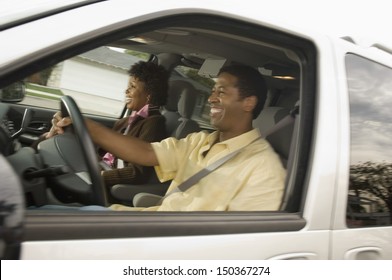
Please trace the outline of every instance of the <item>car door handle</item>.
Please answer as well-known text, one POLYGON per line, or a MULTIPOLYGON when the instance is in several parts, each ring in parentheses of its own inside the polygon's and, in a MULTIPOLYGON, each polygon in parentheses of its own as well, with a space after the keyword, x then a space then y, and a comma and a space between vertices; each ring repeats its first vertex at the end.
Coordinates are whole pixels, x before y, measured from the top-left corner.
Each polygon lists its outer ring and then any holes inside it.
POLYGON ((29 124, 31 125, 28 126, 28 130, 32 132, 41 133, 49 130, 50 126, 49 123, 45 122, 39 122, 35 121, 29 124))
POLYGON ((279 255, 269 258, 269 260, 313 260, 317 259, 317 255, 315 253, 309 252, 299 252, 295 253, 292 253, 279 255))
POLYGON ((381 259, 382 251, 380 248, 376 247, 360 247, 358 248, 352 249, 346 252, 344 258, 344 259, 353 260, 374 260, 381 259))

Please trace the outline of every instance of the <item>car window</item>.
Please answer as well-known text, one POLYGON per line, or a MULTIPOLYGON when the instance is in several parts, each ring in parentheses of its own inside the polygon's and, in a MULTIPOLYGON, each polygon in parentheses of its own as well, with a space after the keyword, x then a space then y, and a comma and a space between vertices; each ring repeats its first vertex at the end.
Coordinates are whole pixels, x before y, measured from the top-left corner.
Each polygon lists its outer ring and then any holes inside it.
MULTIPOLYGON (((147 61, 151 55, 146 53, 118 48, 103 46, 71 58, 29 76, 25 79, 26 97, 20 104, 51 109, 58 109, 61 96, 70 95, 76 100, 82 112, 87 114, 119 118, 124 109, 124 93, 128 83, 128 69, 135 63, 139 61, 147 61)), ((177 66, 171 74, 170 80, 183 80, 189 82, 194 88, 197 100, 190 118, 199 124, 202 129, 214 130, 209 121, 209 109, 207 100, 214 82, 212 78, 200 76, 195 68, 184 66, 177 66)))
MULTIPOLYGON (((192 113, 183 115, 179 107, 180 121, 192 120, 198 124, 198 130, 214 130, 210 123, 210 108, 207 101, 219 70, 223 65, 244 64, 257 69, 267 82, 268 96, 266 107, 275 107, 265 111, 272 115, 265 116, 269 128, 288 114, 300 97, 312 102, 313 95, 301 93, 300 85, 306 85, 306 89, 313 89, 315 80, 309 79, 302 81, 302 75, 306 72, 311 73, 314 69, 314 53, 313 44, 301 39, 285 35, 287 40, 281 41, 274 31, 264 28, 264 32, 260 32, 260 27, 238 25, 238 30, 234 30, 222 20, 221 26, 213 27, 197 21, 190 21, 188 26, 180 21, 172 27, 158 26, 139 33, 112 36, 114 40, 102 46, 100 38, 90 44, 96 47, 78 54, 77 44, 72 50, 62 50, 55 64, 25 78, 27 95, 21 105, 51 109, 46 111, 46 128, 50 127, 50 123, 54 110, 58 110, 60 97, 66 95, 74 98, 78 106, 84 114, 120 118, 124 108, 124 95, 129 77, 127 71, 136 62, 142 60, 153 60, 171 70, 170 81, 183 81, 190 84, 196 97, 191 104, 192 113), (204 40, 204 44, 194 45, 191 41, 195 39, 204 40), (183 36, 190 36, 189 40, 177 41, 183 36), (68 57, 66 60, 60 61, 61 57, 68 57), (269 41, 275 36, 277 41, 269 41), (69 57, 68 51, 74 56, 69 57)), ((300 206, 305 171, 303 167, 289 183, 293 185, 285 195, 286 202, 293 199, 288 212, 297 214, 300 206)), ((288 133, 268 140, 281 159, 284 168, 288 158, 292 129, 288 133)), ((301 153, 300 163, 296 164, 296 168, 306 163, 308 153, 307 144, 309 140, 302 137, 296 150, 301 153)), ((311 108, 302 108, 310 111, 305 116, 303 128, 312 126, 311 115, 311 108)), ((38 122, 38 128, 43 127, 41 118, 38 122)), ((259 122, 254 122, 254 127, 259 129, 259 122)), ((62 201, 61 193, 54 197, 62 201)), ((48 65, 52 61, 44 61, 43 65, 48 65)), ((66 202, 81 202, 67 199, 66 202)), ((113 127, 113 123, 108 123, 108 127, 113 127)), ((127 200, 126 205, 133 204, 127 200)), ((38 135, 42 131, 34 131, 38 135)), ((53 183, 54 178, 48 183, 53 183)))
POLYGON ((350 102, 350 116, 351 144, 349 190, 347 213, 347 224, 354 227, 388 225, 392 224, 392 136, 391 113, 390 109, 392 105, 392 69, 364 58, 349 53, 346 58, 348 83, 350 102))
POLYGON ((127 72, 130 67, 136 62, 141 60, 145 61, 150 55, 139 52, 130 52, 122 49, 103 46, 73 57, 30 76, 25 79, 27 96, 21 104, 53 109, 58 109, 61 96, 66 95, 72 96, 75 100, 83 113, 102 116, 115 117, 120 117, 124 106, 124 98, 129 76, 127 72))

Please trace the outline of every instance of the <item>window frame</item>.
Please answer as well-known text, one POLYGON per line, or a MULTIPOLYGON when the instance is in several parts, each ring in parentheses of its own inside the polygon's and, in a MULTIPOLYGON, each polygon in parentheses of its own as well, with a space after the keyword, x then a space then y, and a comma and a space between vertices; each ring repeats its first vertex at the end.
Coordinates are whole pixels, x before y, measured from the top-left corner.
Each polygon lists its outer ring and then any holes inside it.
POLYGON ((312 42, 287 33, 236 20, 223 17, 200 14, 181 14, 147 21, 132 25, 131 20, 86 34, 81 35, 61 44, 54 46, 49 50, 43 50, 15 63, 13 67, 4 72, 0 73, 6 80, 17 80, 63 60, 118 39, 149 30, 155 27, 183 25, 211 28, 211 24, 218 30, 234 32, 256 40, 267 39, 271 43, 293 50, 300 58, 301 68, 301 100, 297 139, 297 145, 294 152, 300 155, 297 159, 289 173, 288 183, 291 190, 286 196, 285 208, 281 211, 271 212, 206 212, 156 213, 152 214, 127 212, 109 213, 66 213, 59 211, 44 212, 38 211, 28 211, 26 215, 26 231, 25 240, 39 240, 101 238, 161 236, 209 235, 260 232, 275 232, 298 231, 306 225, 306 221, 302 216, 302 209, 305 198, 304 193, 307 187, 305 179, 308 171, 308 161, 312 138, 317 71, 316 63, 317 59, 316 48, 312 42))

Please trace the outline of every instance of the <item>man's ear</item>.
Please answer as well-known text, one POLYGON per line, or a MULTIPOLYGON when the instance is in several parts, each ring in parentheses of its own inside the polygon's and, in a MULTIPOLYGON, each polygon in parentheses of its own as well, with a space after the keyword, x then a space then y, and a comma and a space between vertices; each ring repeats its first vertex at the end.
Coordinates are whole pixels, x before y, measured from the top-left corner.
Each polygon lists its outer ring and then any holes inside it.
POLYGON ((253 111, 257 104, 258 100, 258 99, 255 95, 247 97, 244 100, 243 107, 245 111, 249 112, 253 111))

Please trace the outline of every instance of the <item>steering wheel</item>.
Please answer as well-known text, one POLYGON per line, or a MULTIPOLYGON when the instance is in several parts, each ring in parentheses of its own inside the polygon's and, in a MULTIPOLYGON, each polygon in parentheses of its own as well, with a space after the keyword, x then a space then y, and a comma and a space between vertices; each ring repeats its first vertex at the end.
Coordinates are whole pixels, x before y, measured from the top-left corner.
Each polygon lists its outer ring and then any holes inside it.
POLYGON ((88 132, 81 112, 73 98, 69 96, 63 96, 61 99, 61 112, 63 117, 70 116, 73 126, 66 128, 64 134, 58 135, 41 142, 39 147, 39 151, 46 165, 53 166, 68 166, 73 171, 68 174, 52 177, 51 182, 55 186, 51 187, 54 193, 70 202, 80 202, 84 204, 92 204, 106 206, 107 202, 105 186, 101 175, 96 152, 94 145, 88 132))

